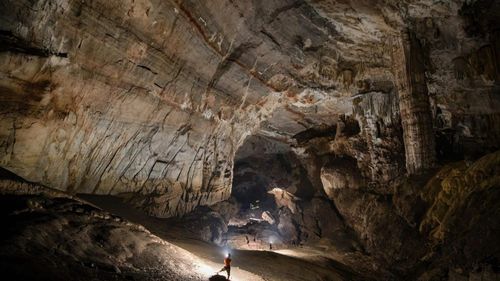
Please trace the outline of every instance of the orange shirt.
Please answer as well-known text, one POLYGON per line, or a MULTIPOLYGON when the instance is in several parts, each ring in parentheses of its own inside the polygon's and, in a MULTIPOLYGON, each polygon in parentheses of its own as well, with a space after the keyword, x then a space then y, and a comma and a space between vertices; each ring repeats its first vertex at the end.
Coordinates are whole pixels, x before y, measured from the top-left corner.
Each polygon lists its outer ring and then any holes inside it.
POLYGON ((224 265, 226 266, 230 266, 231 264, 231 259, 228 257, 224 259, 224 265))

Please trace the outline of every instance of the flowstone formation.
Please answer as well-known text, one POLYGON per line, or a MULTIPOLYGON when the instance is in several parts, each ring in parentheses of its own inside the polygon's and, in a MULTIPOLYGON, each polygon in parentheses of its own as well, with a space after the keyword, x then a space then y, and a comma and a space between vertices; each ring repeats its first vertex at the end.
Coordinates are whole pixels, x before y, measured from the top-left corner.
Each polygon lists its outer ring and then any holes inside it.
POLYGON ((74 0, 4 0, 0 5, 0 166, 29 181, 66 192, 117 196, 155 217, 180 217, 204 240, 235 247, 265 249, 271 240, 283 247, 318 246, 321 252, 369 277, 384 280, 476 280, 494 280, 499 270, 498 241, 498 155, 500 140, 500 0, 415 0, 393 1, 344 0, 197 1, 183 0, 78 1, 74 0))

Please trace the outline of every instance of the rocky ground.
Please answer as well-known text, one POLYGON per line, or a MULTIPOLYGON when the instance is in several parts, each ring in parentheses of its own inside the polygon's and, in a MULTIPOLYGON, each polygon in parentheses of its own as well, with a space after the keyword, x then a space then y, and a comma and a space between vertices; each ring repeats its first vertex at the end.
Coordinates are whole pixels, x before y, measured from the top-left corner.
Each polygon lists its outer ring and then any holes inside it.
POLYGON ((2 234, 2 256, 5 272, 55 278, 59 269, 61 278, 92 278, 93 272, 106 278, 203 278, 197 264, 218 267, 221 259, 209 257, 217 245, 235 247, 250 267, 234 272, 249 280, 291 278, 312 279, 350 279, 359 276, 383 280, 496 280, 499 272, 499 237, 500 61, 500 0, 279 0, 245 1, 223 0, 1 0, 0 11, 0 167, 15 174, 3 189, 2 214, 9 230, 2 234), (103 204, 102 209, 129 218, 133 225, 71 196, 80 194, 115 197, 151 216, 168 220, 152 221, 142 214, 137 220, 130 213, 112 209, 113 205, 103 204), (16 259, 33 265, 34 271, 24 271, 16 259), (170 262, 179 254, 184 268, 170 262), (64 195, 42 190, 42 186, 70 194, 64 195), (168 242, 177 243, 199 257, 193 256, 168 242), (270 245, 282 254, 264 252, 270 245), (153 235, 137 225, 144 225, 153 235))
MULTIPOLYGON (((437 170, 423 185, 417 180, 409 180, 401 184, 391 201, 383 200, 376 193, 359 195, 357 190, 336 189, 335 203, 343 219, 341 223, 353 231, 353 239, 359 243, 356 247, 339 249, 344 242, 332 232, 321 233, 324 239, 300 240, 306 245, 286 243, 289 233, 278 227, 284 218, 277 216, 274 226, 265 220, 237 226, 227 227, 225 217, 232 203, 224 202, 226 208, 201 209, 183 218, 173 219, 158 219, 134 209, 117 197, 81 195, 90 203, 54 190, 26 182, 4 171, 1 183, 1 213, 5 227, 1 237, 0 269, 5 276, 13 276, 19 280, 206 280, 217 271, 226 252, 230 251, 233 256, 233 280, 477 280, 494 281, 500 277, 498 236, 500 228, 496 219, 500 213, 499 204, 500 151, 486 156, 475 162, 455 162, 437 170), (227 237, 235 237, 237 231, 244 237, 250 229, 259 235, 258 242, 235 244, 227 237), (271 231, 282 242, 273 244, 272 252, 267 250, 267 241, 262 241, 264 231, 271 231), (416 186, 420 191, 414 194, 416 186), (413 205, 421 199, 420 205, 413 205), (215 237, 221 240, 210 241, 215 237)), ((308 219, 291 216, 291 228, 307 227, 308 219)))
MULTIPOLYGON (((227 249, 202 241, 188 231, 185 227, 172 225, 166 220, 152 218, 140 211, 131 209, 119 199, 108 197, 94 197, 86 198, 113 212, 104 211, 97 206, 72 196, 37 185, 4 179, 0 183, 0 201, 2 221, 5 227, 1 237, 0 269, 2 276, 20 280, 206 280, 222 267, 222 260, 227 249), (130 221, 141 222, 137 224, 130 221)), ((326 259, 316 261, 306 258, 297 258, 270 252, 232 250, 233 260, 232 280, 363 280, 345 268, 326 259)))
POLYGON ((6 280, 207 280, 206 265, 198 258, 189 252, 171 244, 152 234, 142 226, 130 222, 73 197, 37 186, 2 181, 0 201, 3 228, 0 245, 0 271, 6 280))
MULTIPOLYGON (((130 213, 119 199, 85 196, 92 202, 128 216, 133 220, 142 222, 159 235, 195 253, 215 252, 222 251, 215 246, 234 248, 242 260, 251 260, 256 263, 267 262, 266 254, 255 254, 260 257, 254 261, 247 253, 257 250, 268 250, 272 240, 272 250, 286 255, 339 265, 337 269, 357 272, 360 276, 382 280, 473 280, 496 280, 499 276, 499 262, 500 245, 497 238, 500 233, 499 225, 496 218, 500 211, 497 201, 500 178, 500 151, 485 156, 474 162, 466 161, 450 163, 424 176, 407 179, 399 183, 392 196, 363 191, 355 188, 339 188, 334 190, 334 205, 329 204, 325 198, 313 197, 304 202, 295 202, 295 214, 288 208, 292 202, 266 209, 238 209, 238 203, 236 199, 218 204, 210 208, 204 207, 182 218, 164 220, 148 218, 144 215, 130 213), (313 236, 295 235, 309 231, 313 236), (270 223, 265 216, 272 216, 275 221, 270 223)), ((265 263, 255 268, 267 268, 265 263)), ((266 276, 267 269, 258 275, 266 276)), ((274 279, 280 276, 270 275, 274 279)))
MULTIPOLYGON (((203 219, 196 220, 192 218, 183 219, 161 219, 149 217, 140 210, 134 210, 117 198, 106 196, 98 196, 82 195, 85 199, 114 213, 119 214, 132 221, 139 221, 153 233, 175 245, 185 249, 203 259, 215 270, 220 268, 225 254, 229 252, 232 254, 233 264, 232 275, 235 280, 253 280, 248 275, 267 280, 370 280, 370 277, 363 277, 347 267, 327 257, 323 256, 317 251, 316 252, 297 247, 293 252, 297 254, 280 253, 279 247, 267 252, 268 248, 242 249, 233 248, 228 245, 219 245, 206 241, 206 232, 200 230, 209 226, 211 222, 203 219)), ((195 216, 200 216, 198 212, 195 216)))

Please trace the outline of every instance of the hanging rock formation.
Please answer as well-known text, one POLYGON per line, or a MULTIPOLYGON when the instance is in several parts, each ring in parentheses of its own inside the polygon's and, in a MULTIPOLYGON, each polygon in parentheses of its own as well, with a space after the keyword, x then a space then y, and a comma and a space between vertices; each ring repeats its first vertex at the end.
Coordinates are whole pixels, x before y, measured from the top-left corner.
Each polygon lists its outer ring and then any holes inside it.
POLYGON ((192 212, 183 219, 205 241, 249 247, 248 232, 267 241, 272 237, 284 245, 303 243, 321 246, 325 254, 367 276, 382 280, 473 280, 480 271, 496 274, 498 263, 498 153, 500 137, 500 0, 404 0, 400 1, 334 0, 204 1, 182 0, 1 0, 0 6, 0 166, 27 181, 72 194, 115 195, 155 217, 179 217, 192 212))
MULTIPOLYGON (((234 154, 247 136, 254 133, 292 143, 295 134, 320 126, 336 126, 340 116, 353 114, 353 101, 376 95, 399 95, 400 112, 392 112, 402 125, 384 123, 363 105, 364 117, 358 117, 364 135, 357 140, 367 146, 364 152, 351 151, 359 166, 368 168, 370 160, 392 165, 389 171, 376 171, 378 164, 362 172, 369 180, 392 179, 400 173, 400 162, 393 162, 394 156, 377 152, 386 126, 396 127, 396 132, 403 132, 407 172, 415 173, 434 165, 433 116, 440 114, 443 123, 464 138, 481 134, 476 130, 498 132, 497 109, 498 100, 491 96, 492 81, 498 80, 498 64, 492 63, 482 66, 481 62, 497 57, 497 41, 488 28, 488 17, 484 17, 480 31, 485 39, 470 41, 473 35, 455 36, 456 32, 470 27, 448 23, 469 20, 475 24, 477 6, 456 1, 431 5, 429 1, 404 1, 398 5, 360 1, 270 1, 238 3, 224 0, 207 3, 187 1, 41 1, 3 1, 1 11, 2 118, 0 165, 27 179, 69 192, 120 195, 157 216, 170 216, 186 213, 198 205, 211 204, 229 197, 231 186, 234 154), (467 78, 469 83, 482 77, 484 81, 474 81, 477 91, 468 98, 470 92, 465 85, 458 89, 447 88, 448 82, 467 78), (484 101, 490 106, 455 106, 449 95, 457 95, 469 102, 478 104, 484 101), (400 38, 409 29, 410 39, 400 38), (447 77, 452 67, 457 76, 447 77), (460 43, 467 49, 456 49, 460 43)), ((480 140, 492 145, 491 134, 480 140)), ((399 145, 393 152, 397 156, 403 148, 399 145)))

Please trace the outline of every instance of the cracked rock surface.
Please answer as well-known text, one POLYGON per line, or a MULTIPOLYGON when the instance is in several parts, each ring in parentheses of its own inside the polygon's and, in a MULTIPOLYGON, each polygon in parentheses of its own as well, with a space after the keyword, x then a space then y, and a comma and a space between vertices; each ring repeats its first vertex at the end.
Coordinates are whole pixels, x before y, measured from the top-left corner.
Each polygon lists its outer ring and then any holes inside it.
POLYGON ((371 180, 389 181, 404 172, 417 173, 436 165, 434 145, 442 148, 436 152, 446 154, 450 140, 459 154, 477 155, 497 147, 499 131, 498 95, 493 94, 498 76, 498 38, 494 32, 498 1, 450 1, 435 3, 429 0, 399 1, 281 1, 113 1, 21 1, 1 2, 1 82, 0 165, 27 179, 69 192, 121 195, 154 215, 165 217, 183 214, 200 205, 212 204, 229 197, 235 153, 248 135, 255 133, 293 143, 293 136, 319 126, 335 126, 343 115, 355 116, 362 128, 364 149, 348 148, 361 165, 377 162, 366 173, 371 180), (435 128, 443 134, 436 145, 435 128), (407 162, 400 156, 404 149, 407 162), (478 144, 484 151, 475 151, 478 144))
POLYGON ((250 248, 252 234, 260 250, 272 236, 284 246, 318 246, 325 255, 359 271, 363 275, 382 280, 471 280, 484 273, 483 280, 493 280, 499 271, 498 238, 498 152, 500 148, 500 6, 499 0, 264 0, 239 1, 233 0, 0 0, 0 167, 28 181, 71 194, 112 195, 158 218, 181 217, 204 241, 250 248))

